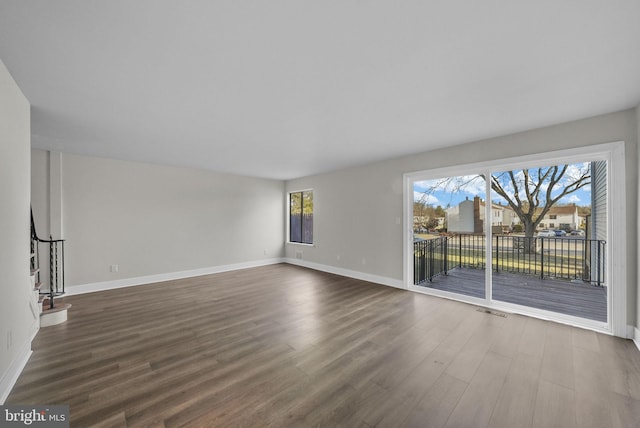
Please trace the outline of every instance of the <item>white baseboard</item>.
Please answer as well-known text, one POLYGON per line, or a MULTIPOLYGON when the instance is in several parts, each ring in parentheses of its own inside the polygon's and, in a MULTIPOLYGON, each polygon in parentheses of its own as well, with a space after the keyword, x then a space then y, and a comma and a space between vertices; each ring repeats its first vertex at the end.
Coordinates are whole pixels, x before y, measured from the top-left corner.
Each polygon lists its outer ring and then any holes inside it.
POLYGON ((633 340, 639 351, 640 349, 640 329, 638 328, 634 328, 635 334, 634 332, 633 340))
POLYGON ((75 295, 121 288, 193 277, 230 271, 282 263, 286 263, 352 278, 406 290, 402 280, 395 279, 337 267, 296 259, 288 258, 273 258, 263 260, 210 267, 192 270, 152 275, 109 281, 90 283, 67 287, 66 295, 75 295))
POLYGON ((406 290, 402 280, 395 279, 356 271, 317 263, 291 258, 285 258, 283 262, 287 263, 325 272, 339 275, 356 279, 401 289, 406 290))
POLYGON ((25 342, 22 348, 0 380, 0 405, 4 404, 17 380, 27 363, 32 353, 31 346, 31 339, 25 342))
POLYGON ((273 258, 256 261, 239 263, 235 264, 223 265, 184 271, 159 274, 109 281, 91 283, 67 287, 66 292, 68 296, 128 287, 147 284, 187 278, 230 271, 282 263, 285 260, 281 258, 273 258))
POLYGON ((67 287, 66 291, 66 295, 75 295, 109 290, 153 283, 162 282, 230 271, 282 263, 287 263, 321 271, 401 289, 406 289, 401 280, 330 266, 296 259, 286 258, 273 258, 263 260, 210 267, 192 270, 152 275, 109 281, 91 283, 67 287))

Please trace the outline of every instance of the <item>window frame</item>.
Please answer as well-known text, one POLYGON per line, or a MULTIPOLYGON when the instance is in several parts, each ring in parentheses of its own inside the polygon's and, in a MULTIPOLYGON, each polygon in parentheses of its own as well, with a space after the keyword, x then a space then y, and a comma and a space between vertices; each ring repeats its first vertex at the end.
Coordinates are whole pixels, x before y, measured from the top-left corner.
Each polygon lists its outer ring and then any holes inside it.
MULTIPOLYGON (((291 241, 291 196, 294 194, 301 194, 301 202, 304 198, 304 193, 311 193, 312 199, 315 203, 314 189, 310 188, 305 189, 287 191, 286 204, 287 218, 286 239, 286 243, 291 244, 306 246, 314 246, 315 238, 315 223, 312 224, 311 235, 311 241, 310 243, 299 241, 291 241)), ((302 218, 300 222, 301 227, 300 234, 302 241, 304 233, 303 232, 304 228, 302 218)), ((312 215, 315 214, 315 206, 312 211, 312 215)), ((301 216, 304 214, 301 212, 301 216)))

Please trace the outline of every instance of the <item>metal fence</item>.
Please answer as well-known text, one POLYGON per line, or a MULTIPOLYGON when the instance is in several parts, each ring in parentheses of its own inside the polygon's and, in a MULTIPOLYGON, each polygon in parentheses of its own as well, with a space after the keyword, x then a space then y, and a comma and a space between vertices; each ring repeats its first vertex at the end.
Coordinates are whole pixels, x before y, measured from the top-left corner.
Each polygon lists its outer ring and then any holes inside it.
POLYGON ((433 239, 414 242, 414 284, 418 284, 427 280, 431 281, 436 276, 447 272, 449 268, 448 263, 449 257, 448 240, 447 236, 433 239))
MULTIPOLYGON (((603 286, 605 278, 605 256, 606 242, 602 240, 593 240, 581 238, 561 237, 557 238, 537 237, 530 238, 505 235, 492 236, 492 269, 496 272, 506 272, 537 276, 543 279, 547 278, 583 281, 598 286, 603 286)), ((432 281, 434 277, 456 267, 479 269, 484 269, 486 264, 486 235, 452 235, 414 242, 414 285, 426 281, 432 281)))
POLYGON ((313 213, 307 213, 301 214, 290 214, 290 241, 311 244, 313 243, 313 213))

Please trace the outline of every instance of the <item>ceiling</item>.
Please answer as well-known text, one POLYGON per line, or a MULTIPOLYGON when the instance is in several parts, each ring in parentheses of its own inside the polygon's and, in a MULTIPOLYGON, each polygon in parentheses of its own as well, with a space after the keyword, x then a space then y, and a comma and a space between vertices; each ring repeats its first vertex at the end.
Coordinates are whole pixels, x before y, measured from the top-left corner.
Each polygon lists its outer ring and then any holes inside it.
POLYGON ((35 148, 205 169, 276 179, 289 179, 640 106, 640 0, 456 1, 343 1, 81 0, 0 0, 0 57, 32 105, 32 144, 35 148))

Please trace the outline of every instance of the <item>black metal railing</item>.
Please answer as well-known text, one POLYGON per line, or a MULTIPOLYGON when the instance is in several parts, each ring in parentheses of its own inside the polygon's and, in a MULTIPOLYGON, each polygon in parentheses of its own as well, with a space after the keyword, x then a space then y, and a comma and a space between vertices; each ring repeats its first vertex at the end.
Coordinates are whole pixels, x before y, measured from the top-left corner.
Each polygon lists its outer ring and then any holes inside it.
MULTIPOLYGON (((531 238, 506 235, 496 235, 492 238, 492 269, 496 272, 506 272, 538 276, 542 279, 552 279, 579 280, 597 286, 603 286, 605 279, 605 260, 606 241, 567 237, 550 238, 544 237, 535 237, 531 238)), ((433 277, 455 267, 484 269, 486 262, 486 235, 452 235, 414 242, 414 284, 418 284, 427 280, 431 281, 433 277), (430 240, 438 243, 429 244, 430 240)))
POLYGON ((434 277, 447 272, 449 268, 448 263, 449 257, 448 241, 447 237, 441 237, 433 239, 422 240, 414 242, 414 284, 418 284, 427 281, 432 281, 434 277))
POLYGON ((49 239, 42 239, 37 235, 33 218, 33 213, 31 213, 31 253, 32 251, 31 267, 32 271, 36 272, 36 281, 40 283, 40 244, 48 245, 49 255, 49 289, 45 291, 41 291, 41 294, 47 295, 49 300, 49 308, 53 309, 55 305, 54 301, 55 297, 65 294, 65 288, 64 251, 64 239, 53 239, 50 235, 49 239))

